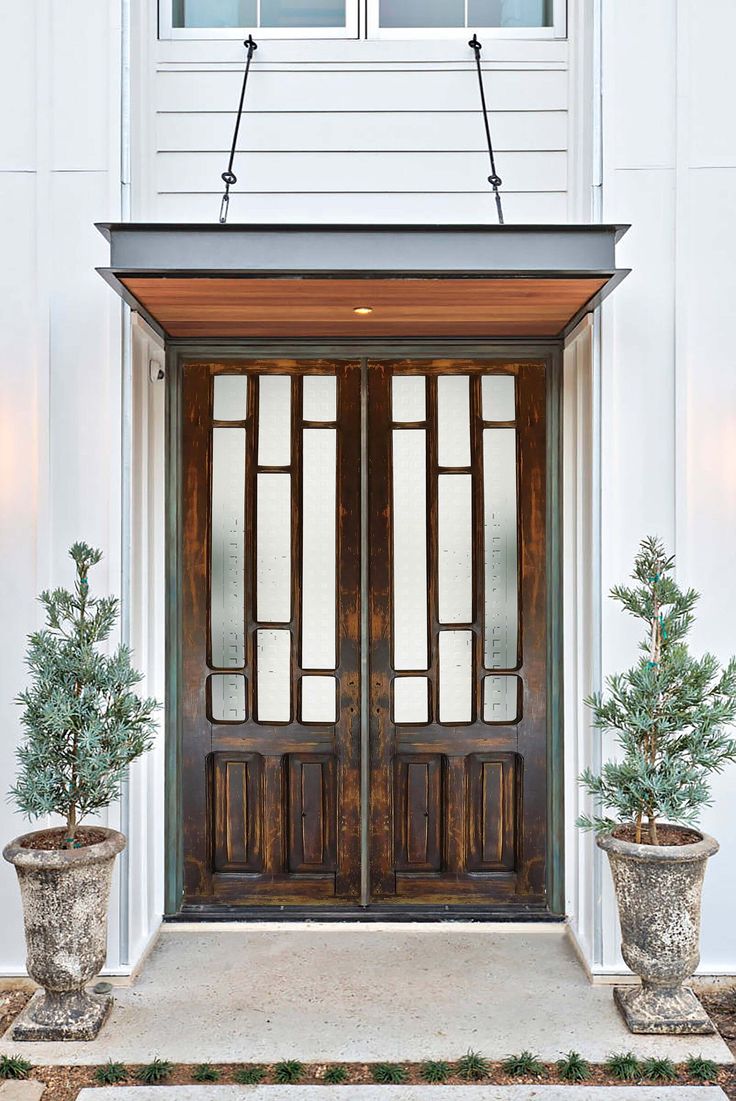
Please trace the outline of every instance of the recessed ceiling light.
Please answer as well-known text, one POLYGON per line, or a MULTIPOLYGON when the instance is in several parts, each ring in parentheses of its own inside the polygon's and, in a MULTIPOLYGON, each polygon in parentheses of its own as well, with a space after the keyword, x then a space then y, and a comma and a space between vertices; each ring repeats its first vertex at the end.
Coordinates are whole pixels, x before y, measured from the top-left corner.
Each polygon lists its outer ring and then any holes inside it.
POLYGON ((353 312, 358 315, 370 315, 373 311, 372 307, 366 306, 359 306, 354 308, 353 312))

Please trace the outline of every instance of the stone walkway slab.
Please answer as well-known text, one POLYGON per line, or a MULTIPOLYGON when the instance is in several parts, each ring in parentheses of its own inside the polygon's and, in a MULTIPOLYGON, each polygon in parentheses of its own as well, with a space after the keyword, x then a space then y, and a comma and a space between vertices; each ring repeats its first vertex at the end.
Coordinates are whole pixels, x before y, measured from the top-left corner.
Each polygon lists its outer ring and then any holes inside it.
POLYGON ((253 1086, 117 1087, 81 1090, 77 1101, 728 1101, 720 1087, 674 1086, 543 1086, 380 1086, 363 1085, 359 1086, 253 1086))
POLYGON ((0 1084, 0 1101, 39 1101, 45 1089, 45 1085, 41 1082, 30 1080, 24 1080, 22 1081, 6 1081, 0 1084))
POLYGON ((590 986, 563 926, 478 924, 336 925, 308 924, 261 925, 165 927, 140 977, 132 987, 118 989, 112 1014, 95 1042, 19 1043, 2 1038, 0 1052, 20 1052, 35 1063, 146 1063, 156 1055, 174 1062, 273 1062, 290 1059, 312 1062, 455 1060, 471 1047, 494 1060, 527 1048, 548 1061, 573 1048, 597 1063, 614 1051, 631 1050, 641 1056, 666 1055, 678 1062, 697 1052, 718 1062, 733 1062, 721 1037, 635 1036, 628 1032, 614 1004, 611 987, 590 986))

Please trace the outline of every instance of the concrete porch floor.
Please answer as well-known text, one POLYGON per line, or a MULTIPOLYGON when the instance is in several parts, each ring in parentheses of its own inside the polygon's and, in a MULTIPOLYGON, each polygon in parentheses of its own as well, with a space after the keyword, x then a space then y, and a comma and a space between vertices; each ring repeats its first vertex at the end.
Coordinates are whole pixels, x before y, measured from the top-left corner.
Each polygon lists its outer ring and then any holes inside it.
POLYGON ((175 1062, 353 1061, 455 1059, 472 1047, 493 1060, 527 1048, 548 1061, 573 1048, 592 1061, 601 1061, 614 1050, 631 1050, 640 1055, 667 1055, 679 1061, 695 1051, 724 1064, 733 1060, 721 1037, 634 1036, 627 1031, 612 1001, 612 988, 590 985, 563 926, 482 924, 368 925, 262 924, 219 927, 165 926, 136 983, 116 990, 113 1013, 97 1040, 89 1043, 18 1043, 2 1038, 0 1053, 20 1051, 35 1063, 147 1062, 156 1055, 175 1062))

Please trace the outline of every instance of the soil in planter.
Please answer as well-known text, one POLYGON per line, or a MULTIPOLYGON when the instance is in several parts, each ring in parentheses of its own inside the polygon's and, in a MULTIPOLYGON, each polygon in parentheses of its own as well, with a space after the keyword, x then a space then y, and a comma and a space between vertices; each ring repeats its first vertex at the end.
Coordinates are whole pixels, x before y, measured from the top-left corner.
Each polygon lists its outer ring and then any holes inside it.
MULTIPOLYGON (((21 843, 21 847, 29 849, 46 851, 55 850, 63 850, 67 848, 66 839, 67 833, 65 827, 60 827, 37 832, 31 837, 25 838, 21 843)), ((99 828, 85 826, 77 827, 75 834, 76 847, 85 847, 104 842, 107 838, 107 833, 99 828)))
MULTIPOLYGON (((697 843, 702 840, 702 835, 694 830, 684 827, 665 825, 657 825, 658 846, 684 846, 697 843)), ((620 825, 613 830, 613 836, 617 839, 636 844, 636 829, 634 825, 620 825)), ((642 827, 641 844, 650 844, 647 828, 645 823, 642 827)))

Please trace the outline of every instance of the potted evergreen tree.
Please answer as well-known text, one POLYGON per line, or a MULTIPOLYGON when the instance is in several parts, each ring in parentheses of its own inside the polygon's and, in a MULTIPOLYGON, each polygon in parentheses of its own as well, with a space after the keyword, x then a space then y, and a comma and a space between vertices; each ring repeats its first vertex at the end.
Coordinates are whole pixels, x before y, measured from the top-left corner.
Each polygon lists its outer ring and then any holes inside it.
POLYGON ((46 613, 46 628, 29 636, 27 662, 30 672, 30 686, 18 696, 24 735, 17 752, 19 773, 9 795, 28 818, 60 815, 65 825, 28 833, 7 844, 2 855, 16 867, 23 903, 29 974, 43 989, 34 994, 12 1031, 14 1040, 90 1040, 97 1034, 112 1005, 111 997, 87 992, 84 985, 101 970, 106 957, 107 913, 113 863, 126 842, 122 833, 95 825, 81 825, 83 818, 108 806, 118 796, 127 766, 153 745, 155 699, 140 699, 131 688, 142 678, 131 666, 129 649, 121 645, 110 657, 98 648, 108 639, 118 616, 118 602, 114 597, 94 598, 89 593, 88 572, 103 556, 82 542, 76 544, 69 551, 77 569, 74 592, 61 589, 44 592, 40 598, 46 613))
POLYGON ((709 777, 736 758, 736 742, 723 731, 736 720, 736 658, 721 669, 715 656, 692 657, 685 642, 699 595, 693 590, 681 591, 674 579, 674 562, 656 537, 642 541, 632 575, 636 587, 615 586, 610 595, 646 627, 638 662, 625 673, 607 678, 607 697, 597 693, 585 701, 592 710, 594 727, 614 733, 623 752, 620 759, 604 763, 598 776, 588 769, 578 779, 599 804, 601 815, 580 817, 577 825, 597 831, 597 844, 608 853, 617 899, 625 963, 642 979, 641 987, 615 987, 614 995, 631 1031, 649 1033, 707 1033, 715 1030, 686 982, 698 965, 702 883, 708 858, 719 850, 716 841, 696 828, 700 809, 710 803, 709 777))

